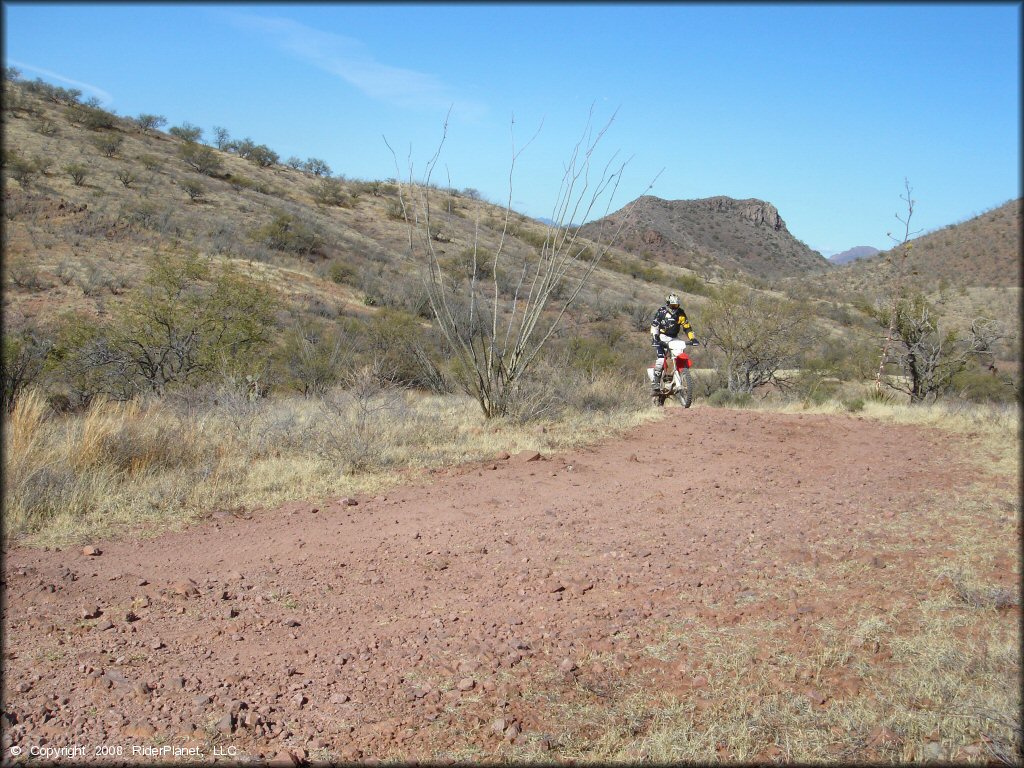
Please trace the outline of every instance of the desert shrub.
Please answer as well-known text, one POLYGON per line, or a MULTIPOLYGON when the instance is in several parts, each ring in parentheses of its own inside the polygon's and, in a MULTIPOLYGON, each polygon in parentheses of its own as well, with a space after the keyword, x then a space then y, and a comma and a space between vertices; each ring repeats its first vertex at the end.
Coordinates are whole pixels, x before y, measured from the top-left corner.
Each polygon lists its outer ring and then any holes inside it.
POLYGON ((233 221, 226 219, 219 219, 212 222, 206 233, 209 245, 204 249, 216 254, 224 255, 239 253, 238 228, 233 221))
POLYGON ((147 114, 143 113, 132 120, 140 131, 147 134, 165 125, 167 121, 165 117, 159 115, 147 114))
POLYGON ((285 386, 293 388, 306 396, 321 396, 337 383, 345 368, 350 362, 352 354, 351 340, 336 328, 311 321, 305 321, 295 325, 282 335, 273 356, 273 364, 278 368, 277 377, 285 386))
POLYGON ((303 170, 317 177, 326 177, 330 176, 331 172, 330 166, 324 160, 316 158, 310 158, 302 164, 303 170))
POLYGON ((396 276, 389 279, 381 279, 375 283, 375 294, 379 299, 378 304, 384 306, 404 311, 412 315, 428 320, 432 318, 432 313, 425 288, 420 281, 407 279, 407 276, 396 276))
POLYGON ((116 173, 116 177, 126 189, 131 187, 131 186, 138 178, 137 174, 129 168, 122 168, 116 173))
POLYGON ((867 380, 873 378, 877 371, 879 359, 879 346, 876 340, 866 335, 849 332, 842 337, 825 339, 819 346, 820 354, 819 364, 832 370, 834 375, 845 380, 867 380))
POLYGON ((629 376, 626 370, 606 370, 589 377, 575 380, 568 389, 560 382, 551 382, 564 392, 567 404, 583 413, 604 413, 645 408, 649 407, 649 394, 647 386, 642 386, 639 379, 629 376))
POLYGON ((137 389, 112 346, 110 325, 87 315, 68 314, 59 319, 54 336, 54 347, 47 364, 48 378, 55 389, 54 396, 64 401, 64 409, 71 411, 86 407, 97 398, 108 397, 119 400, 129 399, 136 393, 137 389))
POLYGON ((393 385, 382 385, 376 372, 369 366, 353 373, 342 390, 332 390, 320 400, 325 416, 336 428, 319 432, 319 450, 347 472, 356 473, 387 467, 391 462, 389 458, 400 438, 395 434, 395 425, 401 425, 400 430, 408 429, 408 412, 401 389, 393 385))
POLYGON ((819 358, 810 358, 804 360, 800 369, 795 375, 789 376, 780 382, 789 397, 811 405, 820 405, 833 398, 840 389, 841 383, 839 379, 835 377, 835 369, 827 362, 819 358))
POLYGON ((872 403, 882 405, 894 405, 899 399, 895 392, 883 389, 879 389, 873 387, 864 398, 866 403, 872 403))
POLYGON ((607 254, 602 260, 602 266, 633 278, 663 285, 670 284, 670 278, 666 272, 653 264, 647 264, 640 260, 633 258, 621 259, 611 254, 607 254))
POLYGON ((122 400, 147 390, 161 397, 171 388, 231 373, 241 374, 258 366, 269 340, 277 304, 260 285, 244 277, 229 265, 217 269, 193 253, 184 256, 162 255, 152 260, 148 275, 104 323, 76 317, 62 323, 55 359, 62 378, 78 404, 86 404, 99 395, 122 400))
POLYGON ((841 401, 844 408, 847 412, 854 413, 862 411, 865 406, 865 402, 864 398, 859 398, 845 399, 841 401))
POLYGON ((122 210, 121 217, 132 226, 140 226, 146 229, 153 230, 158 229, 163 212, 155 202, 147 200, 127 203, 122 210))
POLYGON ((622 313, 628 316, 630 328, 636 331, 648 331, 654 314, 654 310, 651 305, 640 302, 630 302, 623 305, 621 308, 622 313))
MULTIPOLYGON (((540 363, 525 375, 509 393, 507 410, 504 417, 512 423, 522 425, 541 420, 556 419, 563 416, 568 406, 566 399, 560 392, 566 387, 564 381, 560 381, 557 369, 550 364, 540 363)), ((457 363, 453 367, 453 373, 456 379, 461 381, 473 374, 469 371, 461 369, 457 363)))
POLYGON ((717 290, 705 280, 696 275, 684 274, 675 278, 672 282, 678 286, 678 290, 686 293, 711 297, 717 296, 717 290))
POLYGON ((430 339, 415 317, 407 311, 385 306, 364 324, 358 327, 349 327, 348 333, 354 337, 354 347, 356 354, 356 364, 369 365, 380 386, 400 385, 436 390, 439 373, 431 357, 430 339))
POLYGON ((221 159, 216 150, 208 146, 191 142, 187 142, 179 148, 179 155, 189 167, 204 175, 213 176, 221 171, 223 164, 221 159))
POLYGON ((26 108, 31 104, 30 100, 25 97, 21 89, 15 86, 5 83, 3 89, 3 96, 0 100, 0 107, 2 107, 3 111, 13 117, 18 117, 20 112, 27 111, 26 108))
POLYGON ((337 259, 333 259, 328 266, 327 272, 329 279, 338 284, 352 284, 357 275, 357 271, 350 265, 337 259))
POLYGON ((220 126, 214 126, 213 130, 214 140, 214 144, 218 150, 227 151, 231 143, 229 130, 220 126))
POLYGON ((399 200, 393 200, 388 204, 386 212, 387 216, 391 219, 401 221, 406 221, 406 214, 405 209, 399 200))
POLYGON ((141 154, 137 159, 144 169, 151 172, 159 170, 162 166, 162 160, 157 156, 150 154, 141 154))
MULTIPOLYGON (((984 324, 974 326, 971 338, 965 338, 954 328, 943 327, 935 308, 922 292, 916 292, 897 301, 892 319, 893 340, 889 348, 889 362, 896 364, 904 376, 900 379, 886 381, 887 385, 908 394, 912 403, 928 402, 950 392, 955 376, 966 370, 976 353, 988 349, 992 339, 984 342, 975 331, 984 329, 984 324), (977 345, 985 343, 985 349, 977 345)), ((888 309, 880 309, 877 314, 879 325, 887 327, 890 321, 888 309)))
POLYGON ((574 371, 582 373, 588 378, 592 378, 622 369, 622 362, 611 346, 598 339, 575 336, 568 341, 566 367, 574 371))
POLYGON ((228 142, 225 147, 225 150, 236 154, 243 158, 249 158, 252 149, 257 145, 249 137, 239 140, 233 140, 228 142))
POLYGON ((756 387, 775 381, 779 370, 792 366, 806 346, 810 327, 808 310, 804 305, 737 288, 722 293, 704 307, 701 326, 707 339, 712 343, 712 358, 726 372, 729 391, 750 393, 756 387))
POLYGON ((79 285, 85 296, 93 297, 99 294, 104 290, 109 288, 111 284, 112 275, 94 262, 89 262, 86 267, 85 274, 78 279, 79 285))
POLYGON ((552 235, 550 230, 546 229, 537 229, 519 227, 513 233, 517 238, 538 249, 541 249, 552 235))
POLYGON ((235 174, 230 174, 227 179, 227 180, 230 185, 236 192, 246 190, 256 190, 258 186, 257 183, 247 177, 235 174))
POLYGON ((4 168, 19 184, 23 188, 28 188, 37 176, 39 171, 35 164, 29 159, 16 155, 12 152, 7 156, 4 168))
POLYGON ((42 291, 50 287, 43 278, 37 265, 24 256, 9 260, 6 266, 6 273, 8 280, 16 286, 29 291, 42 291))
POLYGON ((44 154, 38 153, 33 155, 31 161, 34 165, 39 173, 45 176, 48 176, 56 160, 52 154, 44 154))
POLYGON ((336 305, 324 301, 317 296, 310 296, 305 299, 304 303, 305 311, 311 315, 330 320, 334 320, 338 318, 340 313, 339 309, 336 305))
POLYGON ((339 206, 351 204, 350 197, 345 193, 343 185, 340 179, 329 177, 320 178, 313 186, 312 191, 313 197, 317 204, 327 206, 339 206))
POLYGON ((278 154, 265 145, 256 145, 250 149, 246 158, 252 162, 258 167, 262 168, 266 168, 276 164, 279 160, 278 154))
POLYGON ((186 121, 182 125, 171 127, 167 133, 188 143, 196 143, 200 141, 202 134, 202 129, 186 121))
POLYGON ((55 122, 47 118, 42 118, 35 121, 32 129, 41 135, 49 137, 55 136, 59 134, 59 128, 55 122))
POLYGON ((0 394, 4 411, 9 414, 20 394, 38 381, 44 370, 46 362, 52 348, 52 342, 36 329, 24 329, 16 333, 5 333, 2 342, 2 357, 0 357, 0 394))
POLYGON ((66 286, 74 282, 75 276, 75 271, 71 263, 66 259, 62 259, 55 269, 55 273, 61 283, 66 286))
POLYGON ((316 227, 312 224, 286 212, 278 211, 270 222, 254 230, 252 234, 253 239, 279 251, 304 255, 311 255, 319 253, 323 247, 324 239, 316 227))
POLYGON ((377 197, 395 194, 396 190, 395 185, 379 181, 354 181, 351 186, 353 193, 357 195, 368 194, 377 197))
POLYGON ((456 279, 474 279, 479 280, 491 278, 495 257, 494 253, 485 248, 479 247, 468 247, 455 254, 444 257, 438 261, 441 268, 456 279))
POLYGON ((191 180, 182 183, 182 188, 188 196, 191 202, 195 202, 200 200, 205 196, 206 190, 204 186, 197 181, 191 180))
POLYGON ((731 392, 727 389, 718 389, 708 397, 708 401, 709 405, 721 407, 736 407, 741 408, 749 406, 753 400, 752 395, 748 392, 731 392))
POLYGON ((87 104, 76 104, 67 108, 65 113, 70 122, 94 130, 112 129, 117 125, 117 119, 114 114, 95 106, 87 104))
POLYGON ((102 135, 94 139, 93 144, 100 152, 105 157, 112 158, 117 154, 123 142, 123 137, 116 135, 102 135))
POLYGON ((1017 398, 1017 393, 1013 379, 1010 375, 980 368, 974 367, 956 374, 953 378, 951 389, 959 399, 980 403, 1007 403, 1012 402, 1017 398))

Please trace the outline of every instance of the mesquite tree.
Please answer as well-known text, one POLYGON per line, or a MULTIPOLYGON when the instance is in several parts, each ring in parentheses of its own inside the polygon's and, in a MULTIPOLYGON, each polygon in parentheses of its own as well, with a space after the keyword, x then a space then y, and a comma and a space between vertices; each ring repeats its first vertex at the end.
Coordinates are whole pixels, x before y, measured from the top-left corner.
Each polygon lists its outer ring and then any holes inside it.
POLYGON ((478 221, 469 248, 457 265, 442 257, 437 244, 447 240, 442 228, 444 194, 431 184, 447 135, 447 119, 439 147, 426 166, 423 182, 414 185, 411 164, 408 184, 399 183, 399 201, 403 217, 409 225, 410 258, 421 267, 434 322, 453 355, 463 388, 477 400, 486 418, 506 415, 532 365, 620 232, 622 224, 592 240, 583 240, 578 230, 604 205, 602 216, 607 215, 626 163, 616 164, 615 155, 598 169, 595 153, 615 116, 598 131, 593 131, 590 120, 564 168, 550 224, 534 244, 539 252, 528 258, 514 252, 513 237, 517 217, 511 208, 514 168, 522 151, 513 144, 508 193, 496 246, 483 247, 478 221))
MULTIPOLYGON (((893 343, 897 333, 897 314, 900 303, 903 299, 904 280, 906 276, 906 268, 912 248, 911 236, 919 233, 910 231, 910 224, 913 214, 915 202, 912 197, 909 182, 906 178, 904 182, 906 197, 901 196, 907 207, 906 220, 898 214, 894 215, 904 228, 904 234, 898 249, 894 249, 888 254, 887 259, 893 272, 892 299, 888 319, 888 329, 882 345, 879 365, 875 380, 876 392, 881 392, 883 371, 889 359, 893 343)), ((889 232, 890 238, 896 241, 889 232)))
POLYGON ((957 374, 966 369, 973 358, 985 359, 993 357, 992 347, 1003 335, 999 325, 989 319, 975 319, 966 335, 962 335, 955 330, 942 327, 935 309, 922 293, 917 292, 899 300, 892 315, 891 325, 892 341, 884 362, 894 362, 902 372, 902 377, 884 379, 886 386, 909 395, 911 403, 931 402, 951 388, 957 374))
POLYGON ((807 343, 810 329, 809 313, 805 305, 768 294, 756 294, 746 289, 731 287, 723 290, 704 307, 701 317, 702 332, 731 393, 750 393, 757 387, 777 381, 779 371, 794 365, 807 343))

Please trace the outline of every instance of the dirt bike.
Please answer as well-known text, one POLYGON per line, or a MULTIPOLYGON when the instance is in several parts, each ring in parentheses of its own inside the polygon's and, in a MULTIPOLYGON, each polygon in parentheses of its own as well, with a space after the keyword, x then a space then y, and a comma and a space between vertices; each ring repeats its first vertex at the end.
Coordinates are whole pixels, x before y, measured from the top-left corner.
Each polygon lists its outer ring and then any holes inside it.
MULTIPOLYGON (((670 349, 661 371, 660 391, 652 395, 653 402, 656 406, 663 407, 667 398, 675 396, 682 407, 687 408, 691 406, 693 398, 693 387, 691 373, 692 362, 685 350, 685 343, 677 344, 675 340, 669 345, 670 349), (674 362, 674 366, 669 365, 670 359, 674 362)), ((648 383, 654 386, 655 368, 653 364, 647 368, 648 383)))

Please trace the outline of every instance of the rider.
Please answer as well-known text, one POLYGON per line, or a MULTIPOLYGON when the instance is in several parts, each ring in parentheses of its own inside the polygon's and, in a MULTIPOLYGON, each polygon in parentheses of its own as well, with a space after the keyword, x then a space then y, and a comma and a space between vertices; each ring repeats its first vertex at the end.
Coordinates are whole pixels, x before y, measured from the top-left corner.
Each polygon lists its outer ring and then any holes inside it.
MULTIPOLYGON (((654 368, 654 377, 652 388, 654 392, 659 392, 662 369, 671 343, 675 348, 680 345, 684 348, 687 341, 694 345, 699 345, 685 314, 680 305, 678 296, 674 292, 667 297, 665 306, 660 307, 654 317, 650 330, 657 359, 654 368), (677 338, 681 330, 685 332, 685 339, 677 338)), ((674 355, 677 349, 672 349, 674 355)))

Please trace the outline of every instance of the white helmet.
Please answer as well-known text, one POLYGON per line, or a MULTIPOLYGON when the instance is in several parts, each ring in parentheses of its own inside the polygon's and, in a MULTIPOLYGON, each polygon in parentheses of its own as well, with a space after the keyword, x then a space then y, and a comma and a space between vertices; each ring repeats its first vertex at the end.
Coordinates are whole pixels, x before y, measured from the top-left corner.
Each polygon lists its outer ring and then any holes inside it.
POLYGON ((676 294, 672 293, 667 297, 666 304, 673 307, 678 307, 680 303, 679 298, 676 294))

